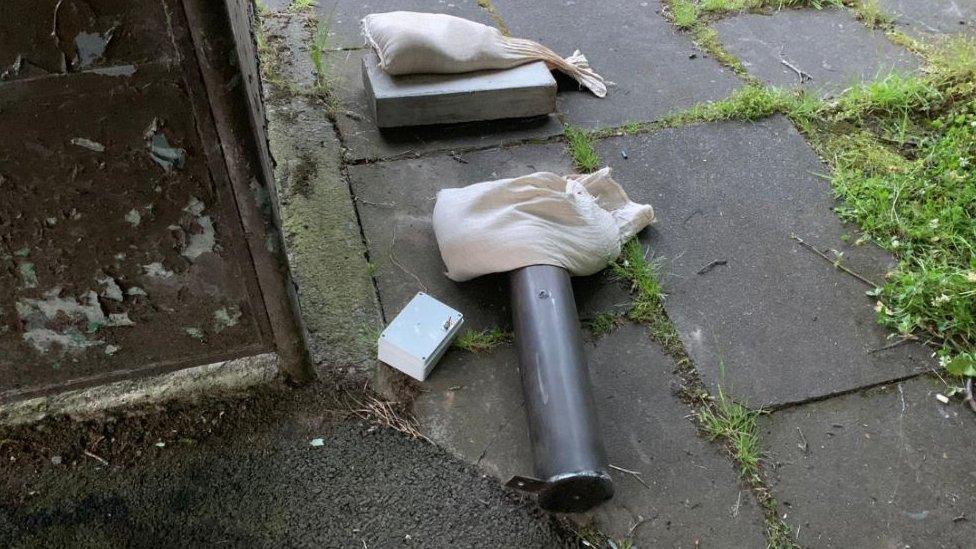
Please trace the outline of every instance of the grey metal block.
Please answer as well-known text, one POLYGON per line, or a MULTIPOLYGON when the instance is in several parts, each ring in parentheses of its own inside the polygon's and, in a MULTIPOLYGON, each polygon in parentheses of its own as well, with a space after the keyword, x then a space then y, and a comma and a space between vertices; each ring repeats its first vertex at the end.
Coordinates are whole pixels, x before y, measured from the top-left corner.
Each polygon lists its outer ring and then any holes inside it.
POLYGON ((415 75, 393 76, 387 74, 379 66, 379 58, 371 50, 363 57, 363 81, 377 126, 381 128, 454 123, 537 116, 554 112, 557 84, 544 62, 539 61, 509 69, 446 75, 415 75))

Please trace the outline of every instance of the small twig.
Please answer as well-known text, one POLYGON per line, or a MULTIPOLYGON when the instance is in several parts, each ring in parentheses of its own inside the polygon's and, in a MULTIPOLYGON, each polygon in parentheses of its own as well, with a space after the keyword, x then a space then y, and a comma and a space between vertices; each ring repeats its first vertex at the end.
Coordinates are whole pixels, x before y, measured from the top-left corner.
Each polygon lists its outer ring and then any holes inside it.
POLYGON ((396 230, 397 226, 394 221, 393 228, 393 232, 389 255, 391 262, 405 273, 411 276, 417 283, 423 292, 428 293, 428 290, 419 277, 411 271, 407 269, 401 264, 397 260, 394 253, 396 236, 396 230))
POLYGON ((798 433, 801 440, 801 444, 797 444, 800 448, 805 454, 809 452, 809 444, 803 433, 799 426, 796 427, 798 433))
POLYGON ((707 264, 697 271, 697 275, 703 275, 710 271, 717 266, 722 266, 727 265, 727 260, 714 260, 707 264))
POLYGON ((105 466, 110 466, 109 462, 103 458, 87 450, 84 450, 83 453, 87 456, 94 459, 99 462, 105 466))
POLYGON ((354 198, 358 202, 378 207, 391 208, 395 208, 397 203, 393 202, 374 202, 363 199, 359 197, 354 198))
POLYGON ((976 413, 976 399, 974 399, 973 390, 973 378, 967 377, 964 385, 965 391, 965 396, 964 401, 970 408, 972 410, 976 413))
POLYGON ((868 352, 868 354, 872 354, 893 348, 901 345, 907 342, 914 341, 918 338, 911 336, 907 336, 892 343, 888 344, 879 348, 871 349, 868 352))
POLYGON ((647 522, 651 519, 646 519, 641 516, 638 516, 638 521, 630 528, 628 532, 627 537, 632 537, 639 526, 646 522, 647 522))
POLYGON ((807 81, 813 80, 812 76, 798 68, 792 64, 784 58, 780 58, 780 62, 784 65, 793 70, 797 75, 800 80, 801 84, 807 81))
POLYGON ((609 467, 618 471, 634 476, 636 480, 642 484, 645 488, 650 489, 650 488, 642 478, 640 472, 619 467, 609 463, 609 467))
POLYGON ((813 246, 803 240, 794 233, 790 233, 790 237, 804 247, 820 256, 821 258, 830 263, 836 268, 852 276, 873 288, 881 287, 863 276, 846 267, 839 262, 834 260, 813 246))
POLYGON ((350 393, 346 392, 346 396, 355 403, 358 408, 350 408, 352 413, 360 418, 375 424, 390 428, 412 437, 434 444, 432 440, 421 432, 415 419, 409 416, 403 415, 395 408, 396 402, 380 400, 369 394, 365 395, 365 402, 361 401, 350 393))

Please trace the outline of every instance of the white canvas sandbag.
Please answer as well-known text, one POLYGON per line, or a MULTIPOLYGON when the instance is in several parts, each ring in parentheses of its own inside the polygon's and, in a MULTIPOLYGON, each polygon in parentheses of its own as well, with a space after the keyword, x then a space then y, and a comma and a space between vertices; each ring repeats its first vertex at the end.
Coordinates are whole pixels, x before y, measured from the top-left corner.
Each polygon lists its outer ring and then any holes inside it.
POLYGON ((603 78, 590 69, 587 59, 577 49, 571 57, 563 59, 551 50, 531 40, 506 37, 498 29, 479 23, 450 15, 401 11, 367 15, 363 20, 363 32, 367 43, 379 56, 381 69, 392 75, 421 74, 450 74, 492 69, 504 69, 539 60, 544 61, 551 70, 558 70, 572 77, 599 97, 604 97, 607 91, 603 78))
POLYGON ((562 176, 546 171, 515 178, 479 183, 465 187, 441 190, 437 195, 433 216, 433 229, 449 278, 456 281, 465 281, 485 274, 509 271, 532 265, 552 265, 565 268, 574 276, 584 276, 599 272, 620 254, 622 245, 655 219, 652 206, 631 202, 624 190, 612 179, 610 167, 591 174, 562 176))

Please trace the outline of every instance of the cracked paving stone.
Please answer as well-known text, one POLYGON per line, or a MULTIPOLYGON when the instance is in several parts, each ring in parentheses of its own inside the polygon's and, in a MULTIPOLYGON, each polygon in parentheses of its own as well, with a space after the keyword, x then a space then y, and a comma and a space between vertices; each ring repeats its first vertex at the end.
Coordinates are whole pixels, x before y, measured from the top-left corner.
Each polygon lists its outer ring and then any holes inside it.
POLYGON ((798 542, 803 547, 971 547, 976 534, 976 457, 971 448, 976 430, 971 411, 956 398, 948 405, 940 403, 935 395, 947 389, 941 382, 925 377, 776 412, 761 420, 762 439, 769 458, 773 492, 788 523, 800 531, 798 542))
MULTIPOLYGON (((739 484, 735 469, 717 445, 702 440, 688 416, 691 410, 672 393, 672 384, 677 382, 672 359, 650 340, 645 326, 626 323, 610 334, 585 345, 600 425, 610 464, 640 472, 647 488, 632 475, 613 470, 615 497, 589 513, 573 517, 582 523, 595 519, 600 530, 615 539, 624 539, 638 521, 646 520, 634 529, 633 540, 637 547, 669 547, 701 545, 712 547, 764 547, 762 514, 750 492, 739 484)), ((504 481, 514 474, 533 476, 532 461, 515 348, 503 345, 488 354, 472 354, 453 348, 432 373, 414 408, 427 434, 439 444, 504 481)))
POLYGON ((976 3, 966 0, 878 0, 878 5, 884 13, 894 18, 896 26, 903 27, 906 32, 913 35, 956 33, 976 34, 976 3))
MULTIPOLYGON (((391 320, 418 291, 424 291, 465 314, 465 329, 480 330, 495 327, 508 328, 511 324, 507 278, 504 274, 484 276, 468 282, 457 283, 448 279, 432 229, 431 218, 437 191, 441 189, 544 171, 566 174, 574 170, 562 144, 547 144, 483 151, 462 155, 463 164, 447 154, 422 158, 372 164, 349 166, 348 171, 369 251, 386 320, 391 320)), ((605 272, 573 279, 577 302, 584 318, 597 312, 619 311, 626 306, 626 295, 599 290, 607 286, 619 287, 605 272), (599 293, 600 301, 591 299, 599 293)))
POLYGON ((768 84, 779 86, 796 86, 801 84, 796 69, 813 78, 803 77, 803 86, 824 94, 836 93, 852 85, 882 77, 892 72, 908 73, 919 68, 920 60, 908 51, 890 42, 881 31, 869 30, 846 10, 782 10, 771 15, 755 14, 736 15, 713 24, 727 50, 743 62, 749 72, 768 84))
POLYGON ((585 55, 596 72, 612 83, 605 98, 598 98, 567 78, 561 84, 561 90, 557 97, 557 109, 571 123, 589 128, 618 126, 628 122, 653 121, 705 101, 724 98, 742 83, 733 73, 712 59, 702 55, 688 35, 677 31, 660 13, 661 3, 612 0, 600 2, 565 1, 557 2, 527 2, 516 0, 493 0, 493 4, 514 36, 536 40, 563 56, 568 56, 578 49, 585 55))
POLYGON ((330 82, 338 98, 336 124, 346 148, 347 160, 379 159, 420 154, 424 152, 440 150, 481 148, 512 143, 533 138, 544 138, 562 134, 563 128, 554 115, 520 119, 513 119, 460 124, 383 129, 377 129, 364 89, 361 64, 364 50, 332 53, 329 58, 330 74, 335 75, 330 82))
POLYGON ((653 204, 658 221, 640 237, 662 264, 665 307, 695 365, 713 393, 720 386, 739 401, 754 407, 788 404, 899 379, 928 369, 934 362, 922 345, 903 345, 880 352, 871 352, 890 343, 888 331, 876 323, 873 302, 864 294, 868 287, 790 239, 792 232, 818 248, 842 251, 845 265, 872 280, 881 280, 894 260, 874 245, 847 246, 841 238, 855 229, 841 223, 832 209, 835 204, 824 166, 787 119, 777 116, 755 123, 721 123, 665 130, 651 134, 606 139, 595 147, 614 169, 614 175, 635 201, 653 204), (718 259, 728 262, 699 275, 701 268, 718 259), (622 159, 619 150, 628 150, 628 159, 622 159))

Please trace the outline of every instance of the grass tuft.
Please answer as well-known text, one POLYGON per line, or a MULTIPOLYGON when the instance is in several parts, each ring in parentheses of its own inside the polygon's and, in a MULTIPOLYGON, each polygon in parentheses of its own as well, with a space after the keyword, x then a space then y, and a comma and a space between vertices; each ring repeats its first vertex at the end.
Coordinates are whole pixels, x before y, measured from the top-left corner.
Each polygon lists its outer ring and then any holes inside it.
POLYGON ((872 115, 892 119, 903 120, 913 116, 927 116, 934 106, 942 103, 943 95, 933 81, 922 78, 907 76, 897 73, 892 73, 878 79, 851 87, 840 97, 832 108, 835 120, 839 121, 857 119, 862 122, 864 117, 872 115))
POLYGON ((836 209, 843 219, 856 222, 872 240, 893 253, 899 260, 898 266, 888 275, 881 288, 871 293, 878 298, 878 320, 905 335, 921 333, 947 343, 946 352, 972 352, 976 346, 976 100, 930 122, 933 134, 918 142, 915 160, 901 159, 885 168, 875 157, 894 154, 876 142, 872 149, 845 149, 834 157, 833 188, 844 203, 836 209))
POLYGON ((711 405, 703 406, 698 412, 698 419, 702 428, 711 439, 720 439, 726 441, 733 456, 739 463, 742 475, 750 481, 759 478, 761 453, 758 429, 758 418, 762 412, 758 410, 751 410, 735 402, 724 393, 723 389, 719 386, 717 397, 712 400, 711 405))
POLYGON ((330 26, 328 21, 321 21, 316 24, 309 49, 310 56, 315 73, 315 85, 317 90, 328 91, 329 76, 325 62, 325 53, 328 47, 329 34, 330 26))
POLYGON ((699 9, 698 4, 691 0, 671 0, 668 4, 673 24, 678 28, 684 30, 689 30, 693 28, 698 24, 699 14, 699 9))
POLYGON ((668 118, 664 123, 669 126, 686 125, 692 123, 713 122, 729 120, 737 120, 756 121, 778 113, 786 114, 794 118, 805 119, 815 115, 819 107, 817 101, 802 91, 786 90, 750 84, 735 91, 726 99, 697 106, 668 118))
POLYGON ((746 71, 745 67, 742 61, 726 50, 719 37, 718 33, 712 28, 705 25, 696 25, 693 30, 694 38, 696 43, 701 50, 710 55, 718 62, 728 67, 736 74, 750 83, 757 83, 758 81, 746 71))
POLYGON ((588 173, 597 169, 600 163, 600 159, 591 142, 590 137, 585 131, 574 126, 566 126, 565 131, 565 135, 569 143, 569 152, 577 169, 584 173, 588 173))
POLYGON ((701 9, 702 13, 721 14, 745 11, 767 11, 789 8, 797 8, 810 7, 818 10, 830 7, 843 7, 843 0, 701 0, 701 9))
POLYGON ((619 258, 611 264, 612 271, 616 276, 629 281, 634 300, 628 315, 630 319, 648 326, 653 338, 670 352, 680 352, 681 342, 676 330, 664 311, 663 303, 665 294, 659 280, 660 262, 649 260, 644 249, 636 237, 626 243, 619 258))
POLYGON ((318 5, 317 0, 292 0, 289 6, 290 10, 297 13, 302 12, 308 11, 318 5))
POLYGON ((500 345, 510 343, 513 339, 513 333, 502 331, 498 327, 479 331, 467 330, 455 339, 454 346, 468 352, 479 353, 489 351, 500 345))
POLYGON ((619 315, 611 313, 600 313, 590 319, 586 320, 581 323, 595 336, 599 337, 610 334, 613 330, 623 322, 623 318, 619 315))
POLYGON ((885 12, 879 5, 878 0, 854 0, 851 7, 857 17, 866 26, 870 28, 886 29, 892 27, 894 23, 893 18, 885 12))

